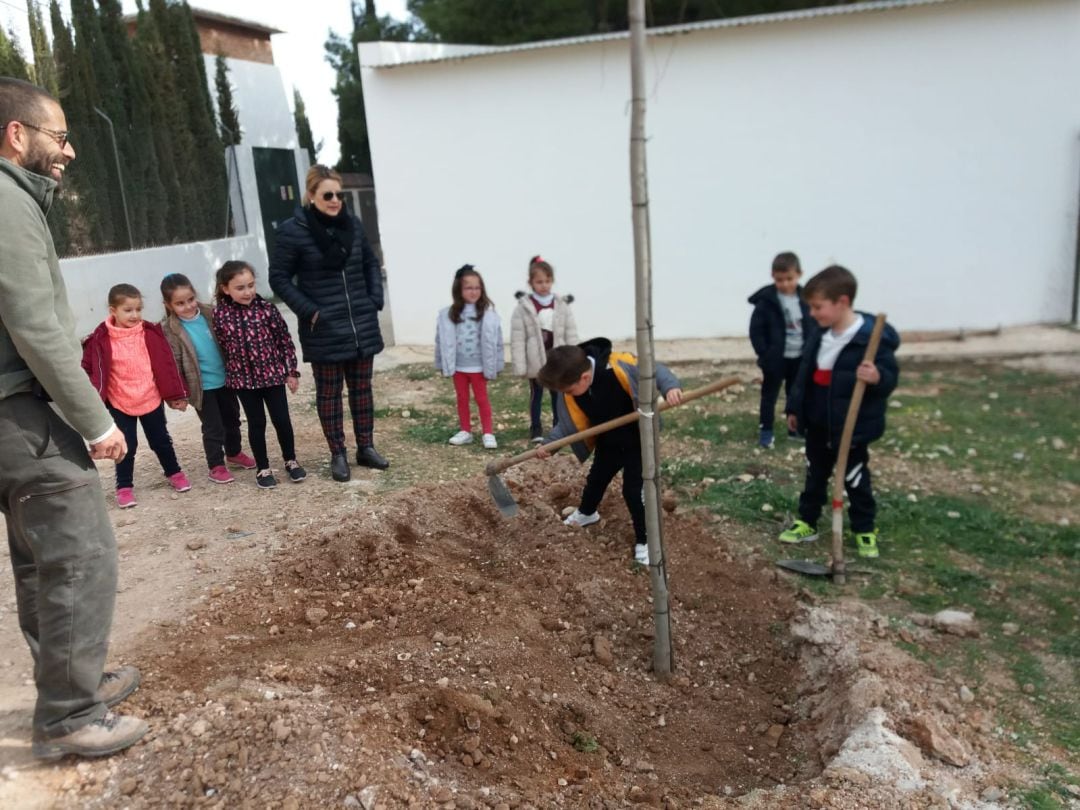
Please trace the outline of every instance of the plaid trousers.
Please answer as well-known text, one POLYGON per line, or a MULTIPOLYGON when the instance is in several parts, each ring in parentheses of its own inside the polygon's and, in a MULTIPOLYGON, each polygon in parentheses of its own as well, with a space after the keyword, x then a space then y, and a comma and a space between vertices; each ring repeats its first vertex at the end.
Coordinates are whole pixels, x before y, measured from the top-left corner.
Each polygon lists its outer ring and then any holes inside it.
POLYGON ((345 441, 342 391, 343 383, 347 386, 350 410, 358 449, 373 446, 374 412, 372 390, 373 357, 361 357, 347 362, 328 364, 311 363, 315 385, 317 410, 322 428, 332 454, 344 453, 346 449, 345 441))

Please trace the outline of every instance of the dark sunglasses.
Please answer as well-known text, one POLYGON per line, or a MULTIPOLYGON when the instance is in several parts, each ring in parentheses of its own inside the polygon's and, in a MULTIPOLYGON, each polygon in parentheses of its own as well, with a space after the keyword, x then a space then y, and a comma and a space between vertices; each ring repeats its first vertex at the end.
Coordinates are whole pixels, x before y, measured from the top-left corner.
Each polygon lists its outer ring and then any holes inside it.
POLYGON ((321 197, 323 201, 328 202, 336 197, 338 201, 344 202, 346 196, 344 192, 335 192, 327 191, 322 194, 321 197))
POLYGON ((9 121, 0 127, 0 131, 5 130, 12 123, 20 123, 21 125, 46 134, 56 141, 61 150, 65 148, 70 138, 70 130, 54 130, 29 123, 20 121, 9 121))

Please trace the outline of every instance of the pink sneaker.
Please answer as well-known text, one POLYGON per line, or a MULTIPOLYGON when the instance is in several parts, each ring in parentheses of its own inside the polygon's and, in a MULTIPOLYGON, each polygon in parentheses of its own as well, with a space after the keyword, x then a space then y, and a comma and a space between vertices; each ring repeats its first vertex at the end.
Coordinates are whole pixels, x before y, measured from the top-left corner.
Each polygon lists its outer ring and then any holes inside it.
POLYGON ((136 506, 137 502, 134 495, 133 488, 129 487, 116 489, 116 496, 117 506, 122 509, 136 506))
POLYGON ((222 484, 227 484, 235 480, 225 465, 219 465, 210 469, 208 474, 209 480, 215 483, 222 484))
POLYGON ((257 465, 255 460, 251 457, 242 452, 241 452, 233 456, 227 456, 227 462, 233 465, 241 468, 247 470, 255 469, 257 465))
POLYGON ((168 480, 176 492, 185 492, 191 489, 191 484, 184 471, 180 471, 168 477, 168 480))

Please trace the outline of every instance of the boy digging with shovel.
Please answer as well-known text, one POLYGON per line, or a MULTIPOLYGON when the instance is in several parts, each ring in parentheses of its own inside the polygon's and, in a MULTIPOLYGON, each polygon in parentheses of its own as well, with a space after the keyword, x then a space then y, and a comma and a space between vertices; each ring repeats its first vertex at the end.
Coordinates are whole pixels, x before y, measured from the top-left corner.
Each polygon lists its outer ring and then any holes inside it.
MULTIPOLYGON (((605 338, 596 338, 576 346, 562 346, 552 349, 537 376, 541 384, 558 393, 556 404, 558 422, 535 453, 539 459, 551 456, 544 445, 579 431, 634 411, 638 384, 637 358, 632 354, 612 351, 611 341, 605 338)), ((599 521, 598 507, 608 486, 619 471, 623 472, 623 496, 631 516, 635 535, 634 558, 637 563, 648 566, 639 426, 636 421, 571 446, 576 456, 583 463, 595 449, 594 462, 588 474, 579 507, 564 522, 570 526, 584 527, 599 521)), ((670 370, 658 363, 656 367, 657 387, 669 405, 678 405, 682 399, 682 390, 678 380, 670 370)))

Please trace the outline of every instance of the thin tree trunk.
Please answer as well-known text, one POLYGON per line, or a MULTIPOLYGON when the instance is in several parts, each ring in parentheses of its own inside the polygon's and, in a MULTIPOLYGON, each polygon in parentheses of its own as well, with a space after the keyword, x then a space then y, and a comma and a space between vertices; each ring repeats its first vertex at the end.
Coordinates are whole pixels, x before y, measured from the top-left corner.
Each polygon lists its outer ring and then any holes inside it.
POLYGON ((658 455, 658 422, 653 413, 656 389, 652 320, 651 253, 647 182, 645 120, 645 0, 628 0, 632 87, 630 158, 635 269, 636 327, 639 380, 638 406, 644 417, 639 422, 642 450, 643 488, 655 632, 653 656, 653 671, 662 677, 674 671, 664 547, 662 539, 658 455))

